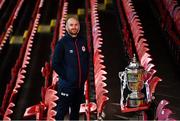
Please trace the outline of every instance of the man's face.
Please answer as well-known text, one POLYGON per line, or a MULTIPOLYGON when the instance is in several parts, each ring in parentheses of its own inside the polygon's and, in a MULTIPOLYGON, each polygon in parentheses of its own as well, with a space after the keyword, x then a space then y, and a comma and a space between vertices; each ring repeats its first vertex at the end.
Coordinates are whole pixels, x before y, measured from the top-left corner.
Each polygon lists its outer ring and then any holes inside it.
POLYGON ((71 36, 76 37, 79 32, 80 28, 80 24, 79 23, 76 19, 72 18, 68 19, 68 20, 66 24, 66 30, 71 36))

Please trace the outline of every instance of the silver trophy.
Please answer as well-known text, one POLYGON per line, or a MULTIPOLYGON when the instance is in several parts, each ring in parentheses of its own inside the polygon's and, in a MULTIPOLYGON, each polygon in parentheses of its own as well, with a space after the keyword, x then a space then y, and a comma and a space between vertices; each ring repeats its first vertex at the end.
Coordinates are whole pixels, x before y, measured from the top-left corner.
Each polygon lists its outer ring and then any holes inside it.
POLYGON ((140 65, 138 61, 136 59, 135 54, 132 60, 129 65, 125 68, 125 71, 121 72, 119 72, 119 77, 121 81, 121 108, 125 107, 124 106, 124 96, 123 98, 124 91, 127 85, 128 89, 132 92, 129 94, 128 95, 126 101, 126 106, 129 107, 133 108, 134 107, 138 107, 144 104, 145 100, 145 95, 141 92, 144 86, 145 77, 144 79, 144 77, 146 72, 145 71, 140 65))

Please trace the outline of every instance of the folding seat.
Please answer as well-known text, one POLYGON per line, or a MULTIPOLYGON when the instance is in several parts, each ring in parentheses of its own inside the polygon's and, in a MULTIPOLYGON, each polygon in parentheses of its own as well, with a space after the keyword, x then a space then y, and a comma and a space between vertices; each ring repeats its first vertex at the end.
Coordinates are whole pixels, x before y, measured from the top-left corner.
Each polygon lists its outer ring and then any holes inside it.
POLYGON ((103 39, 99 36, 101 36, 101 34, 97 34, 97 38, 96 36, 92 37, 94 38, 93 41, 93 47, 95 48, 99 48, 96 46, 99 46, 103 44, 103 39))
MULTIPOLYGON (((40 112, 42 111, 40 111, 42 107, 45 107, 44 106, 41 102, 41 104, 34 105, 30 107, 26 108, 23 118, 25 119, 34 117, 38 120, 43 118, 39 115, 41 115, 40 112)), ((45 108, 43 108, 43 109, 44 109, 45 108)))
POLYGON ((150 69, 149 71, 145 71, 147 72, 145 76, 146 77, 146 81, 149 85, 150 83, 153 79, 151 78, 155 76, 154 75, 157 71, 154 69, 150 69))
MULTIPOLYGON (((94 78, 97 79, 100 77, 103 77, 103 75, 106 75, 108 73, 104 70, 102 69, 98 71, 94 74, 94 78)), ((102 78, 100 78, 100 79, 101 79, 102 78)))
POLYGON ((151 57, 150 59, 150 54, 148 53, 143 53, 145 54, 141 57, 140 61, 141 65, 145 65, 143 64, 147 61, 148 64, 152 59, 151 57))
POLYGON ((139 58, 140 60, 144 54, 145 53, 150 50, 148 49, 150 48, 146 47, 148 45, 144 44, 142 44, 137 47, 136 48, 139 58))
POLYGON ((101 49, 97 49, 97 51, 94 51, 94 58, 93 56, 95 62, 96 60, 97 59, 103 59, 104 57, 105 56, 101 54, 101 51, 98 51, 101 49))
POLYGON ((102 38, 98 37, 93 43, 93 47, 95 52, 96 50, 96 49, 100 48, 100 46, 101 48, 103 43, 102 38))
POLYGON ((100 71, 96 73, 94 77, 95 77, 95 80, 99 79, 102 80, 106 80, 106 77, 103 75, 106 75, 108 73, 104 70, 100 70, 100 71))
POLYGON ((125 4, 127 4, 131 1, 127 0, 125 1, 121 1, 125 4))
POLYGON ((134 19, 133 19, 131 24, 135 24, 141 26, 142 26, 141 23, 141 19, 140 21, 139 15, 136 14, 134 17, 134 19))
POLYGON ((100 71, 100 70, 104 70, 105 68, 105 66, 103 64, 99 63, 97 67, 96 65, 94 68, 94 73, 96 73, 100 71))
POLYGON ((166 100, 165 99, 161 100, 161 101, 158 105, 157 109, 156 110, 156 120, 161 121, 159 120, 164 120, 177 121, 169 116, 171 116, 171 114, 173 114, 172 110, 169 110, 171 109, 164 107, 168 104, 170 103, 166 100))
POLYGON ((132 4, 131 2, 126 3, 122 1, 123 3, 123 7, 124 7, 127 18, 129 17, 129 13, 130 15, 132 11, 130 7, 132 4))
MULTIPOLYGON (((80 112, 79 110, 80 114, 82 113, 87 113, 89 107, 90 112, 94 112, 97 108, 96 104, 94 102, 91 102, 87 103, 82 103, 80 106, 80 112)), ((87 115, 88 114, 86 114, 86 115, 87 115)))
POLYGON ((11 116, 13 113, 13 112, 12 108, 16 106, 15 105, 13 102, 10 102, 4 114, 3 120, 9 120, 10 121, 11 120, 11 116))
POLYGON ((101 53, 103 51, 101 49, 97 48, 97 50, 94 50, 94 53, 97 51, 101 53))
POLYGON ((94 56, 93 57, 95 62, 96 60, 97 59, 103 59, 104 57, 105 56, 101 54, 100 51, 94 51, 94 56))
POLYGON ((133 32, 133 38, 135 43, 135 45, 140 43, 137 42, 141 39, 140 38, 144 37, 144 31, 141 29, 136 30, 138 31, 133 32))
POLYGON ((131 26, 132 24, 131 29, 135 31, 134 29, 138 29, 136 28, 141 29, 142 29, 142 25, 140 19, 139 18, 135 18, 132 22, 131 24, 130 22, 131 26))
POLYGON ((96 76, 100 74, 106 74, 107 72, 103 69, 105 69, 105 66, 103 64, 99 63, 98 62, 97 66, 94 66, 95 70, 94 68, 94 76, 96 76), (105 72, 102 73, 101 71, 105 71, 105 72))
POLYGON ((104 58, 104 54, 103 56, 99 51, 95 51, 97 52, 94 52, 94 58, 97 58, 98 57, 102 59, 104 58))
MULTIPOLYGON (((151 101, 154 97, 153 96, 155 91, 156 85, 157 87, 158 82, 162 81, 162 79, 156 76, 151 79, 146 81, 145 83, 148 88, 149 86, 149 95, 148 97, 151 101)), ((153 74, 152 73, 152 75, 153 75, 153 74)))
POLYGON ((177 5, 178 7, 177 1, 175 1, 173 0, 173 1, 170 6, 167 7, 169 8, 167 8, 172 19, 174 18, 173 14, 176 7, 177 5))
MULTIPOLYGON (((95 88, 99 90, 101 90, 100 89, 104 92, 103 88, 104 90, 104 86, 105 87, 108 85, 104 82, 106 79, 105 75, 103 80, 103 78, 96 82, 95 83, 95 88)), ((104 91, 107 92, 109 91, 104 91)), ((100 91, 100 92, 101 92, 102 91, 100 91)))
POLYGON ((55 110, 48 110, 47 115, 47 116, 46 120, 49 121, 56 121, 55 117, 57 113, 55 110))
POLYGON ((143 66, 146 71, 150 71, 154 66, 155 68, 155 65, 151 63, 145 63, 144 66, 143 66))
POLYGON ((152 58, 148 58, 150 57, 147 58, 143 60, 142 59, 141 65, 145 68, 146 68, 148 64, 152 61, 152 58))
POLYGON ((104 95, 105 97, 108 93, 109 92, 105 89, 103 88, 101 89, 97 89, 96 92, 96 98, 97 100, 103 98, 104 95))
POLYGON ((143 31, 143 27, 142 27, 140 22, 133 22, 131 26, 131 30, 133 34, 133 36, 136 36, 137 33, 141 33, 138 31, 143 31))
POLYGON ((173 112, 169 109, 162 109, 161 113, 157 116, 159 121, 160 119, 161 121, 164 120, 171 120, 171 121, 176 119, 171 119, 169 118, 170 116, 173 112))
POLYGON ((6 0, 1 0, 0 5, 0 9, 1 9, 5 1, 6 0))
MULTIPOLYGON (((58 100, 59 99, 57 95, 56 97, 57 91, 56 90, 49 88, 46 90, 45 98, 45 102, 44 102, 46 106, 47 106, 51 105, 52 107, 52 102, 54 102, 58 100)), ((57 104, 53 104, 54 108, 56 105, 57 104)))
POLYGON ((133 6, 132 0, 127 0, 127 3, 126 4, 128 9, 130 9, 130 6, 133 6))
POLYGON ((131 24, 131 30, 133 34, 134 39, 136 35, 137 37, 137 34, 141 33, 145 33, 143 32, 143 28, 142 25, 139 19, 135 19, 131 24))
POLYGON ((59 79, 59 76, 58 75, 54 70, 53 72, 52 76, 53 74, 52 79, 52 85, 55 86, 56 86, 59 79))
POLYGON ((147 61, 142 65, 146 71, 150 71, 150 69, 152 69, 155 65, 151 63, 150 63, 147 61))
POLYGON ((97 115, 98 119, 101 119, 102 115, 102 112, 104 107, 106 103, 109 99, 108 97, 103 95, 103 96, 100 97, 96 99, 97 101, 97 115))
POLYGON ((48 84, 49 76, 50 78, 51 69, 50 65, 46 60, 44 67, 41 68, 41 73, 45 80, 46 84, 48 84))
MULTIPOLYGON (((105 88, 108 85, 104 82, 106 80, 106 77, 104 76, 105 77, 95 82, 95 89, 98 90, 98 92, 96 92, 96 95, 102 93, 104 94, 105 92, 109 92, 105 88), (104 92, 104 93, 103 92, 104 92)), ((102 76, 103 77, 103 76, 102 76)))
POLYGON ((174 16, 173 14, 174 18, 175 26, 178 33, 180 36, 180 7, 176 7, 176 9, 174 11, 174 16))
POLYGON ((156 112, 156 119, 158 118, 157 115, 158 117, 161 112, 164 107, 165 109, 165 106, 169 104, 169 101, 168 101, 164 99, 162 100, 161 100, 157 107, 156 112))
POLYGON ((92 25, 94 26, 93 29, 93 34, 92 32, 93 37, 93 41, 96 41, 97 38, 101 36, 100 27, 98 26, 96 26, 92 25))
POLYGON ((94 65, 95 67, 99 65, 99 64, 104 62, 104 60, 103 60, 98 57, 94 58, 94 65))
POLYGON ((100 41, 96 41, 98 42, 94 44, 97 44, 93 46, 94 51, 96 52, 97 50, 98 49, 102 47, 102 42, 100 41))
MULTIPOLYGON (((93 18, 94 23, 99 23, 99 19, 98 14, 96 17, 94 13, 93 18)), ((93 24, 92 26, 94 26, 93 24)))
POLYGON ((145 39, 145 38, 140 36, 138 40, 135 41, 135 47, 139 48, 137 47, 143 43, 144 45, 145 43, 146 48, 147 46, 148 48, 147 39, 145 39))
POLYGON ((136 13, 133 13, 131 9, 129 8, 131 7, 127 7, 127 10, 125 11, 127 20, 128 20, 128 23, 131 24, 130 22, 133 17, 135 14, 136 13))
POLYGON ((85 88, 84 86, 85 90, 84 93, 85 91, 85 103, 81 103, 80 108, 79 114, 80 112, 80 114, 85 113, 86 115, 86 119, 89 120, 90 120, 90 112, 94 112, 97 108, 96 103, 92 102, 91 103, 89 99, 89 95, 88 91, 89 93, 88 89, 89 91, 88 86, 87 80, 85 83, 85 88))
POLYGON ((14 90, 18 90, 24 82, 25 76, 24 74, 26 73, 26 70, 22 68, 21 68, 18 73, 15 86, 14 89, 14 90))
POLYGON ((99 22, 96 22, 93 24, 95 31, 100 34, 102 33, 101 30, 98 29, 99 30, 96 30, 98 26, 99 27, 100 26, 99 22))
POLYGON ((144 31, 143 30, 139 30, 137 33, 133 34, 133 37, 134 41, 136 47, 138 43, 141 38, 144 38, 144 31))
POLYGON ((131 24, 131 21, 135 21, 133 20, 137 17, 136 12, 134 12, 131 8, 131 12, 128 12, 128 16, 127 17, 130 24, 131 24))
POLYGON ((45 102, 44 102, 46 107, 48 108, 47 115, 47 119, 54 119, 57 112, 53 109, 57 106, 56 101, 60 98, 56 95, 57 93, 57 91, 53 89, 49 88, 50 89, 47 89, 45 97, 45 102))
POLYGON ((145 43, 148 43, 147 39, 143 37, 141 37, 138 42, 142 42, 141 41, 145 43))

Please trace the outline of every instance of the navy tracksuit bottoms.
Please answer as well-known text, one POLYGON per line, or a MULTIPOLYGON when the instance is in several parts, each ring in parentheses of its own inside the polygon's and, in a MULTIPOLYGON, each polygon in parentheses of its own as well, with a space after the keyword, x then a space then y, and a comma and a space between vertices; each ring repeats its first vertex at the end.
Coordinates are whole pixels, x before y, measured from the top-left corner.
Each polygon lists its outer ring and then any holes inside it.
POLYGON ((70 108, 70 112, 69 117, 70 115, 69 119, 72 120, 77 120, 79 119, 79 115, 80 105, 82 101, 83 95, 83 91, 84 93, 83 89, 75 88, 66 88, 58 86, 58 93, 59 99, 57 105, 57 109, 56 120, 64 120, 65 115, 69 112, 69 108, 70 108))

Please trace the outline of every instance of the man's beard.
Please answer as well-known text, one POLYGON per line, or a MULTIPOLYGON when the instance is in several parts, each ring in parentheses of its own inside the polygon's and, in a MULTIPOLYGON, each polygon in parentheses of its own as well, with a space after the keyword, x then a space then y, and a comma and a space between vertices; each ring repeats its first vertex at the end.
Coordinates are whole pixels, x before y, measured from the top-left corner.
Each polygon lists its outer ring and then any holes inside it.
POLYGON ((76 35, 80 32, 77 30, 76 32, 70 31, 68 33, 73 36, 78 36, 76 35))
POLYGON ((68 32, 72 35, 77 35, 78 33, 79 32, 73 33, 75 32, 68 32))

